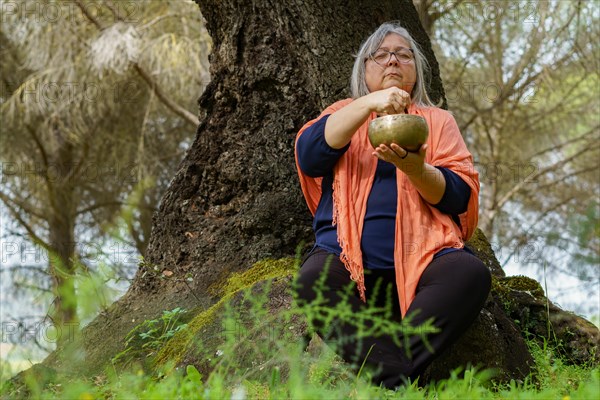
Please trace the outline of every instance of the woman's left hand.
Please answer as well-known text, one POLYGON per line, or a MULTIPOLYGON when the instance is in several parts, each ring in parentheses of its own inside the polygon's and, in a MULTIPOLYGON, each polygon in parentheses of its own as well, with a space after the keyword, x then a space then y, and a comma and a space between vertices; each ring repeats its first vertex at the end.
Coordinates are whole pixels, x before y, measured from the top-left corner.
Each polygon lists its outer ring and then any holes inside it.
POLYGON ((389 146, 383 144, 379 145, 372 154, 381 160, 389 162, 395 165, 399 169, 409 176, 421 174, 424 168, 424 163, 426 152, 428 145, 423 143, 418 152, 410 152, 394 143, 389 146))

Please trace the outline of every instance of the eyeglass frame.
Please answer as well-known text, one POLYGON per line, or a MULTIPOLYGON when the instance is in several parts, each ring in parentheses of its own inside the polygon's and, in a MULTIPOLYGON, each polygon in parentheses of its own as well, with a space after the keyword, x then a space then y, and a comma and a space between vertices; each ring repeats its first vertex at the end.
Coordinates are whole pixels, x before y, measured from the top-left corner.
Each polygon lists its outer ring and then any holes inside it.
POLYGON ((414 57, 415 53, 413 49, 409 48, 402 47, 398 50, 394 51, 390 51, 379 49, 375 50, 374 52, 370 53, 368 58, 364 59, 366 60, 370 59, 378 65, 380 66, 384 66, 390 62, 392 55, 393 55, 396 60, 401 64, 408 64, 415 61, 414 57), (413 56, 410 61, 404 62, 400 60, 397 54, 399 52, 404 50, 409 50, 412 55, 413 56), (378 52, 383 52, 388 53, 388 57, 386 61, 382 64, 381 64, 374 59, 374 54, 378 52))

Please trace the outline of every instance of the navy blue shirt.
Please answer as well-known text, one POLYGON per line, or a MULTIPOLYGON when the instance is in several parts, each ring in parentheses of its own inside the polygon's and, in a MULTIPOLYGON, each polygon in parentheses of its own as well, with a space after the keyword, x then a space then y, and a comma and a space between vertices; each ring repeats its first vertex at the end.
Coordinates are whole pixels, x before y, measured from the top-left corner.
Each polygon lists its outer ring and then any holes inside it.
MULTIPOLYGON (((365 267, 371 269, 389 269, 394 268, 395 225, 397 202, 396 166, 383 160, 378 160, 373 185, 367 201, 367 207, 362 234, 361 245, 365 267)), ((349 149, 350 143, 341 149, 334 149, 327 144, 324 135, 325 125, 329 115, 325 115, 300 135, 296 146, 299 166, 305 174, 311 177, 322 177, 322 195, 314 217, 313 226, 316 237, 315 245, 340 256, 341 250, 337 238, 337 228, 332 225, 333 205, 333 169, 338 160, 349 149)), ((450 215, 458 223, 458 215, 466 211, 471 191, 469 186, 455 173, 445 167, 437 167, 442 173, 446 181, 446 187, 441 201, 433 207, 450 215)), ((434 256, 436 257, 459 249, 443 249, 434 256)))

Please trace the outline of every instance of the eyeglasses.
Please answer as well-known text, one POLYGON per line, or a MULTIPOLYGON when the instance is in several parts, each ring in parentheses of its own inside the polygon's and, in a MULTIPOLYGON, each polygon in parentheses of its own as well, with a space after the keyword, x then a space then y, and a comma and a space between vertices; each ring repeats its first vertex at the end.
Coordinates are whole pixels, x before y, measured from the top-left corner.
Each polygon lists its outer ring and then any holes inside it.
POLYGON ((399 63, 403 64, 407 64, 414 61, 414 53, 413 49, 403 48, 396 51, 388 51, 379 49, 374 52, 370 54, 369 58, 379 65, 384 66, 389 63, 393 54, 399 63))

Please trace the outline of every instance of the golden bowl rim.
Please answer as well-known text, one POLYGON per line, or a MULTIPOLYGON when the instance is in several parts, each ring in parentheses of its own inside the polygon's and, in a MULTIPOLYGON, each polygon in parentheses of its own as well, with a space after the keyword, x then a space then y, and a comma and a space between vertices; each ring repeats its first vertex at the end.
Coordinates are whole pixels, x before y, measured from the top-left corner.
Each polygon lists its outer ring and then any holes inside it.
POLYGON ((382 122, 393 121, 403 119, 418 119, 423 120, 426 125, 426 121, 425 118, 419 115, 411 114, 391 114, 383 116, 377 117, 370 121, 370 125, 371 124, 375 122, 382 122))

